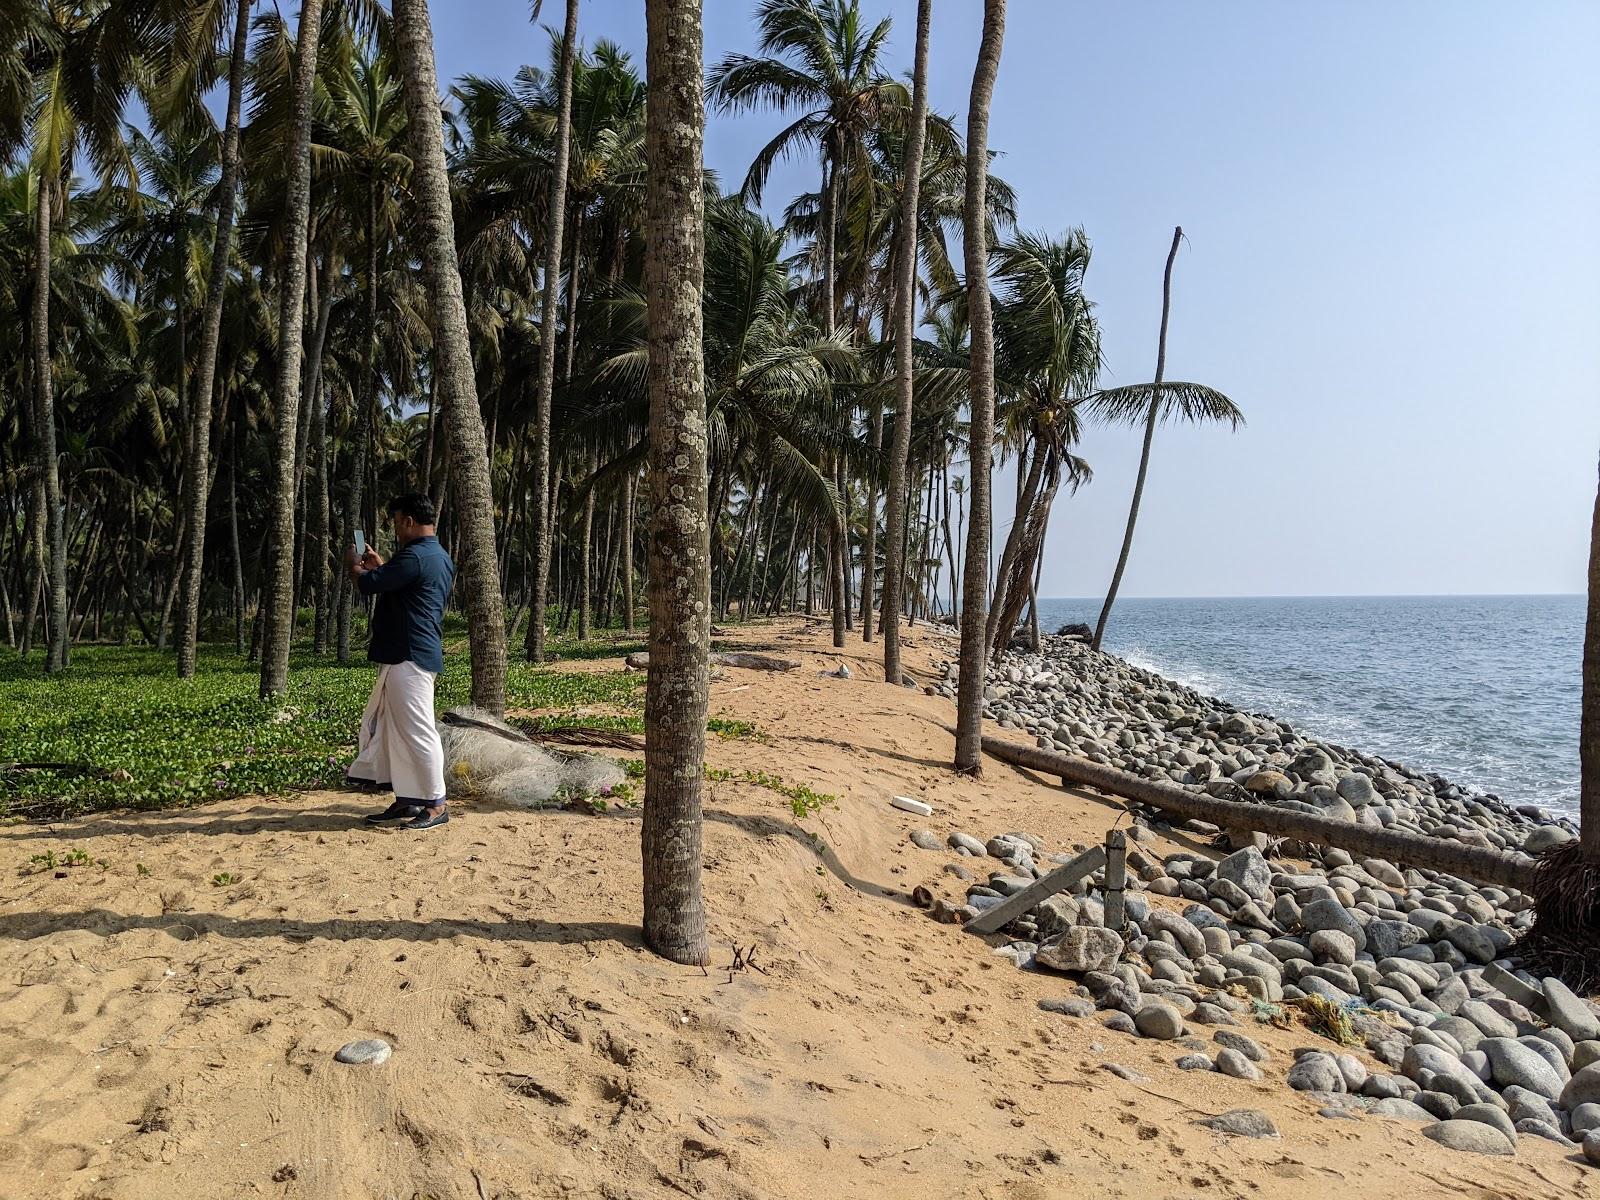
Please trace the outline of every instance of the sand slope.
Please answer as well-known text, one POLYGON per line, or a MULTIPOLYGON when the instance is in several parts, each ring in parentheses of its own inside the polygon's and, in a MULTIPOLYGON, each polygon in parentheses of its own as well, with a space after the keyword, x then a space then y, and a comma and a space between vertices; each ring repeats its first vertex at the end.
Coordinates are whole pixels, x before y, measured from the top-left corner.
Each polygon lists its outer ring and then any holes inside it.
MULTIPOLYGON (((708 972, 666 964, 639 945, 638 814, 532 813, 468 805, 445 830, 419 835, 359 828, 365 797, 332 793, 230 802, 171 814, 110 816, 0 830, 0 1197, 656 1197, 1007 1197, 1595 1196, 1600 1175, 1551 1144, 1523 1137, 1515 1160, 1453 1154, 1394 1121, 1328 1121, 1281 1082, 1293 1048, 1313 1035, 1249 1028, 1274 1054, 1261 1083, 1177 1071, 1178 1045, 1133 1039, 1036 1008, 1064 983, 1015 969, 975 936, 933 922, 905 902, 918 883, 955 897, 962 886, 941 868, 956 856, 909 846, 910 829, 1036 832, 1058 849, 1101 839, 1115 810, 996 763, 976 782, 948 772, 947 702, 882 684, 876 648, 849 641, 850 681, 820 675, 837 662, 821 627, 791 619, 732 640, 803 657, 805 667, 786 676, 729 669, 713 687, 712 712, 755 721, 769 741, 712 739, 713 765, 768 771, 840 796, 839 806, 797 823, 783 797, 749 783, 708 785, 705 881, 714 950, 708 972), (1264 1108, 1284 1132, 1280 1141, 1231 1140, 1193 1126, 1194 1118, 1236 1107, 1264 1108), (333 1050, 363 1035, 388 1038, 395 1055, 378 1068, 336 1065, 333 1050), (76 847, 109 866, 26 874, 31 854, 76 847), (930 800, 936 816, 920 820, 887 805, 897 791, 930 800), (735 943, 766 971, 729 972, 735 943), (1112 1060, 1150 1077, 1139 1085, 1104 1072, 1112 1060)), ((925 674, 947 643, 921 627, 909 633, 908 661, 925 674)))

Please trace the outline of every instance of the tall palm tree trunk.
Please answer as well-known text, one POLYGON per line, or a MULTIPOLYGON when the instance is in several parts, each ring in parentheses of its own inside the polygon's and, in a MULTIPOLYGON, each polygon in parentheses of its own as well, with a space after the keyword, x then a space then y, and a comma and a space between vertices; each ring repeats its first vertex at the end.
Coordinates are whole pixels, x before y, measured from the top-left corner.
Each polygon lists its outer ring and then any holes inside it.
POLYGON ((1180 226, 1175 229, 1164 272, 1162 310, 1153 393, 1145 424, 1140 461, 1127 523, 1116 567, 1096 627, 1092 643, 1092 649, 1100 649, 1111 611, 1116 599, 1129 557, 1147 474, 1154 433, 1160 413, 1160 390, 1164 377, 1165 355, 1170 309, 1172 270, 1182 236, 1182 230, 1180 226))
POLYGON ((635 481, 634 469, 630 467, 624 478, 621 528, 623 628, 625 632, 632 633, 634 629, 634 560, 633 556, 635 481))
POLYGON ((48 635, 46 671, 54 674, 63 670, 68 662, 68 634, 66 551, 64 511, 56 449, 55 416, 49 336, 49 304, 51 280, 51 226, 60 173, 58 164, 48 162, 39 169, 34 272, 33 341, 36 436, 36 467, 43 481, 43 532, 48 555, 46 580, 48 635))
POLYGON ((884 636, 885 682, 898 686, 902 677, 899 625, 903 594, 906 475, 912 433, 914 388, 912 346, 915 331, 916 231, 928 104, 927 73, 932 0, 919 0, 914 62, 912 108, 906 142, 900 219, 895 253, 894 328, 897 400, 890 455, 885 535, 886 557, 881 605, 884 636))
POLYGON ((874 618, 877 550, 876 535, 878 502, 879 458, 882 449, 883 415, 881 402, 874 402, 871 423, 871 447, 873 451, 873 465, 867 477, 866 514, 865 531, 862 543, 862 576, 860 619, 863 643, 874 642, 875 623, 874 618))
MULTIPOLYGON (((595 484, 592 477, 586 489, 579 531, 578 595, 578 640, 587 640, 590 632, 592 609, 592 596, 593 524, 595 504, 595 484)), ((584 464, 586 470, 591 469, 593 464, 591 459, 584 464)))
POLYGON ((1580 803, 1581 837, 1584 855, 1600 861, 1600 490, 1597 496, 1591 532, 1591 546, 1588 576, 1588 605, 1582 673, 1582 693, 1580 727, 1580 754, 1581 770, 1580 803))
POLYGON ((708 442, 702 344, 704 245, 702 14, 700 0, 647 0, 647 66, 645 274, 649 339, 649 666, 646 702, 646 777, 642 838, 645 942, 670 961, 704 964, 709 954, 701 886, 702 830, 701 794, 707 708, 710 625, 708 442))
POLYGON ((229 497, 230 553, 233 571, 233 598, 236 654, 243 656, 247 651, 244 622, 245 604, 245 588, 240 543, 237 499, 238 495, 238 416, 234 415, 229 445, 230 450, 229 473, 229 497))
POLYGON ((988 273, 986 214, 989 110, 1000 60, 1005 22, 1005 0, 985 0, 983 27, 969 103, 964 221, 964 252, 970 326, 970 384, 969 463, 972 520, 968 532, 960 644, 955 768, 976 776, 982 773, 981 745, 983 692, 985 671, 987 585, 991 536, 990 499, 994 421, 994 335, 988 273))
MULTIPOLYGON (((364 273, 364 342, 361 386, 356 401, 356 418, 352 432, 353 462, 344 509, 343 545, 354 546, 354 530, 364 522, 363 509, 368 496, 366 484, 372 456, 373 424, 379 389, 379 380, 376 360, 378 332, 379 286, 379 258, 375 183, 369 179, 367 188, 364 239, 366 243, 364 273)), ((352 608, 354 603, 353 585, 347 575, 341 575, 339 585, 340 595, 337 620, 336 655, 339 662, 349 662, 350 653, 352 608)), ((369 526, 365 531, 369 540, 375 531, 369 526)))
POLYGON ((439 375, 455 474, 456 526, 462 549, 461 574, 465 592, 472 663, 471 702, 497 715, 503 714, 505 699, 506 649, 505 617, 496 556, 492 484, 485 433, 477 394, 455 238, 448 176, 446 170, 432 32, 426 0, 394 0, 393 19, 413 148, 412 182, 420 228, 419 244, 438 347, 439 375))
POLYGON ((541 332, 538 385, 535 397, 533 478, 532 491, 535 502, 531 612, 525 647, 527 660, 536 663, 544 661, 546 598, 552 547, 553 501, 550 446, 551 414, 557 346, 556 331, 557 285, 559 280, 567 193, 571 135, 572 81, 576 47, 579 0, 567 0, 558 83, 559 105, 547 221, 541 304, 541 332))
POLYGON ((260 695, 265 699, 285 693, 294 623, 294 546, 295 454, 299 415, 311 184, 310 143, 313 92, 318 54, 322 0, 303 0, 298 28, 290 150, 286 184, 285 226, 289 243, 280 283, 278 370, 276 381, 274 491, 268 529, 271 547, 261 659, 260 695))

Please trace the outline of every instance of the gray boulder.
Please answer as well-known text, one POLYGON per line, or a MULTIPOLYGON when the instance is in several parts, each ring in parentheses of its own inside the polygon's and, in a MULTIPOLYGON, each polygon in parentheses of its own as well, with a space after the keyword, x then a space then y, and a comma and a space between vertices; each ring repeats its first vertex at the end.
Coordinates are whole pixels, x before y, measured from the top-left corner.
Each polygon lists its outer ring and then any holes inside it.
POLYGON ((1145 921, 1147 930, 1168 933, 1187 957, 1194 961, 1204 957, 1207 952, 1207 945, 1200 929, 1184 918, 1163 910, 1153 909, 1145 921))
POLYGON ((1438 1119, 1430 1112, 1411 1100, 1400 1098, 1384 1098, 1376 1101, 1368 1108, 1371 1113, 1396 1119, 1430 1123, 1438 1119))
POLYGON ((1513 1145, 1502 1131, 1479 1121, 1451 1119, 1437 1122, 1423 1129, 1424 1136, 1437 1143, 1453 1150, 1490 1155, 1510 1155, 1514 1153, 1513 1145))
POLYGON ((1247 846, 1216 863, 1215 876, 1236 885, 1252 899, 1265 900, 1272 896, 1271 882, 1272 870, 1260 852, 1253 846, 1247 846))
POLYGON ((1257 1138, 1276 1138, 1280 1136, 1274 1124, 1266 1114, 1258 1110, 1241 1109, 1227 1111, 1217 1116, 1197 1121, 1198 1125, 1216 1132, 1238 1136, 1257 1138))
POLYGON ((1480 1043, 1478 1050, 1487 1055, 1494 1083, 1502 1088, 1515 1085, 1526 1089, 1548 1099, 1554 1099, 1561 1094, 1563 1081, 1545 1058, 1531 1048, 1512 1038, 1490 1037, 1480 1043))
POLYGON ((1124 945, 1121 936, 1112 930, 1093 926, 1074 926, 1040 944, 1037 955, 1040 965, 1064 972, 1113 971, 1122 954, 1124 945))
POLYGON ((1301 918, 1303 926, 1309 931, 1334 930, 1345 934, 1353 940, 1358 951, 1366 949, 1366 935, 1363 926, 1337 899, 1318 899, 1311 901, 1302 907, 1301 918))
POLYGON ((1261 1072, 1251 1060, 1237 1050, 1226 1048, 1218 1052, 1215 1063, 1216 1069, 1225 1075, 1244 1080, 1253 1081, 1261 1079, 1261 1072))
POLYGON ((1217 1044, 1242 1055, 1251 1062, 1259 1063, 1267 1061, 1269 1052, 1253 1039, 1246 1035, 1230 1029, 1217 1029, 1213 1035, 1213 1039, 1217 1044))
POLYGON ((1576 1106, 1570 1113, 1570 1124, 1573 1136, 1579 1138, 1600 1129, 1600 1103, 1589 1102, 1576 1106))
POLYGON ((1586 1002, 1573 993, 1560 979, 1551 977, 1543 979, 1541 988, 1551 1023, 1562 1030, 1576 1043, 1600 1038, 1600 1019, 1586 1002))
POLYGON ((1309 936, 1309 949, 1319 963, 1332 963, 1344 966, 1351 966, 1355 963, 1357 950, 1354 940, 1347 934, 1338 930, 1317 930, 1309 936))
POLYGON ((1514 1127, 1518 1133, 1542 1138, 1553 1142, 1565 1148, 1569 1148, 1575 1144, 1562 1133, 1558 1125, 1533 1118, 1524 1118, 1514 1122, 1514 1127))
POLYGON ((1141 1036, 1163 1040, 1171 1040, 1183 1036, 1184 1028, 1182 1017, 1175 1008, 1160 1002, 1152 1001, 1139 1009, 1134 1016, 1134 1025, 1141 1036))
POLYGON ((949 835, 947 841, 949 846, 957 851, 972 857, 983 857, 987 853, 984 843, 973 836, 957 830, 949 835))
POLYGON ((1518 1031, 1515 1024, 1483 1001, 1474 999, 1463 1002, 1456 1014, 1476 1025, 1486 1038, 1516 1038, 1518 1031))
POLYGON ((1454 1120, 1473 1120, 1481 1122, 1499 1130, 1514 1144, 1516 1140, 1516 1133, 1514 1125, 1505 1111, 1491 1104, 1471 1104, 1460 1107, 1454 1115, 1454 1120))
POLYGON ((1293 1064, 1287 1075, 1287 1083, 1293 1090, 1313 1092, 1342 1092, 1346 1090, 1345 1079, 1337 1061, 1331 1054, 1315 1051, 1303 1055, 1293 1064))
POLYGON ((1560 1105, 1570 1110, 1581 1104, 1600 1102, 1600 1061, 1589 1065, 1576 1072, 1564 1087, 1559 1098, 1560 1105))

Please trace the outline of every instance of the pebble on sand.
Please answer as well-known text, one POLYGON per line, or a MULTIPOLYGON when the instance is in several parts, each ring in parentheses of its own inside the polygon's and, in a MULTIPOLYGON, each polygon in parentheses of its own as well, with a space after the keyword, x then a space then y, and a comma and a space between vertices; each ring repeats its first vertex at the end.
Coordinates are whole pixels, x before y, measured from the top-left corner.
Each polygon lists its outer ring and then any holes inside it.
POLYGON ((354 1065, 378 1065, 388 1060, 392 1052, 391 1044, 382 1039, 362 1039, 345 1044, 333 1056, 337 1062, 354 1065))

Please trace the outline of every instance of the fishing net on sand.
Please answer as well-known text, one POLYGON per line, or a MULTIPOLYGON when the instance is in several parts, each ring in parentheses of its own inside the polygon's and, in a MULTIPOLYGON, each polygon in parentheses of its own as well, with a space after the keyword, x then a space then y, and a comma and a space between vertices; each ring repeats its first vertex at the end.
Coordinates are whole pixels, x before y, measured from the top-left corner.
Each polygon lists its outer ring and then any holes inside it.
POLYGON ((483 710, 464 706, 445 713, 438 724, 445 754, 446 790, 450 797, 470 796, 519 807, 543 807, 573 795, 604 796, 626 779, 619 763, 602 756, 569 752, 540 743, 483 710))

